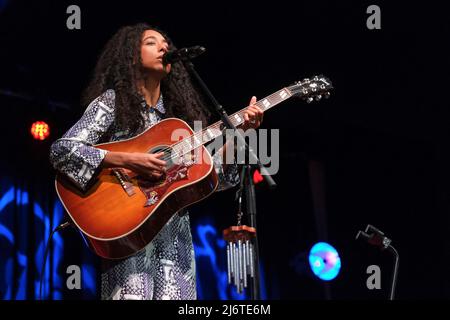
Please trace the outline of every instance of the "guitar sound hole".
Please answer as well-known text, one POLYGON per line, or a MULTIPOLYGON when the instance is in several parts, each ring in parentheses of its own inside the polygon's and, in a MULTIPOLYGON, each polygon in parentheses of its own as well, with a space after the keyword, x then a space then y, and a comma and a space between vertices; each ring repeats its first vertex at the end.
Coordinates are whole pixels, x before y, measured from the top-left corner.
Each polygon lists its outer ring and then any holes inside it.
POLYGON ((174 164, 174 159, 172 159, 173 155, 172 152, 172 148, 169 148, 171 147, 166 145, 162 145, 153 148, 148 152, 151 153, 155 153, 164 152, 164 155, 158 159, 161 159, 165 161, 166 161, 166 167, 167 169, 171 168, 174 164))
POLYGON ((166 169, 168 170, 174 166, 178 165, 183 164, 190 166, 193 162, 194 163, 196 158, 195 151, 192 151, 188 153, 182 155, 182 157, 178 156, 174 150, 169 146, 163 145, 152 148, 149 152, 149 153, 153 153, 164 152, 164 156, 163 156, 159 158, 165 161, 166 161, 166 169))

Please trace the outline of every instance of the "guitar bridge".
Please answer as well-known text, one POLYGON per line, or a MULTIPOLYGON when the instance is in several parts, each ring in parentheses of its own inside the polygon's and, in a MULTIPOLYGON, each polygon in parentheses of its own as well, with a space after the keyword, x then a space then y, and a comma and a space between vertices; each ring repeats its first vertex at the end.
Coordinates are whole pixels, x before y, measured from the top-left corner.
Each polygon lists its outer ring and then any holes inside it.
POLYGON ((129 176, 121 169, 119 169, 115 168, 117 169, 112 169, 112 171, 115 176, 125 191, 130 197, 134 195, 135 193, 134 187, 129 176))

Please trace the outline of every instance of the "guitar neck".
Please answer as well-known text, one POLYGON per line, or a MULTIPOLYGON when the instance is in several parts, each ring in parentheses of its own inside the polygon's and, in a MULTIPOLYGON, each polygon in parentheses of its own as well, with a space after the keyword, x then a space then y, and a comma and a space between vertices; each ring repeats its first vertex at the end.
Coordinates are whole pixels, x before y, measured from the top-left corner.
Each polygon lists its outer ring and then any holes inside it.
MULTIPOLYGON (((179 155, 188 153, 193 150, 202 145, 205 144, 222 135, 222 130, 226 127, 221 120, 204 129, 180 141, 173 146, 173 150, 179 154, 179 155)), ((264 111, 269 109, 290 98, 292 94, 289 89, 284 88, 256 102, 255 104, 264 111)), ((244 123, 244 114, 246 107, 233 114, 228 117, 231 123, 236 127, 238 127, 244 123)))

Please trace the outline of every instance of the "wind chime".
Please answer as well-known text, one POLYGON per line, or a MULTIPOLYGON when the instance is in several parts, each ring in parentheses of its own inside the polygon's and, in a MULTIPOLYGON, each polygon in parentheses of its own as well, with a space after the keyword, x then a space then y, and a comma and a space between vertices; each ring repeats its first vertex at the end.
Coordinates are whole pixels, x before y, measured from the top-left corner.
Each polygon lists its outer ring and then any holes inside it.
POLYGON ((227 252, 228 284, 232 284, 235 285, 238 293, 242 293, 243 289, 248 286, 247 278, 249 275, 252 279, 255 275, 254 256, 254 249, 252 241, 256 233, 256 229, 245 225, 239 225, 237 226, 232 226, 224 231, 224 238, 227 243, 227 252))
POLYGON ((237 196, 239 200, 239 207, 237 217, 237 225, 229 227, 223 231, 224 239, 227 243, 227 268, 228 284, 235 285, 238 293, 242 293, 244 288, 247 288, 249 275, 253 279, 255 275, 255 252, 253 242, 256 235, 256 229, 245 225, 241 225, 242 215, 243 217, 242 206, 242 183, 240 188, 237 193, 237 196))

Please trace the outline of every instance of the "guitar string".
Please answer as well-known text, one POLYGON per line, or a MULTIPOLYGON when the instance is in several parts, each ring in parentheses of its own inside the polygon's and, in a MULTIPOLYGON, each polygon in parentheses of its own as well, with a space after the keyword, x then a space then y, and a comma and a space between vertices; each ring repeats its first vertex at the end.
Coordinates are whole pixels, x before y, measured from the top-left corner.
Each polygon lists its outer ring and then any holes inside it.
MULTIPOLYGON (((265 111, 286 100, 293 96, 291 88, 290 86, 282 89, 256 102, 255 104, 261 107, 265 111), (271 106, 265 107, 261 101, 270 100, 276 96, 276 100, 269 105, 271 106), (280 95, 282 91, 287 89, 289 93, 287 97, 280 99, 280 95)), ((161 149, 159 152, 163 152, 173 150, 183 143, 189 139, 190 141, 194 141, 198 140, 199 136, 203 136, 209 129, 220 129, 220 127, 223 123, 222 121, 218 121, 205 129, 194 134, 174 144, 169 147, 161 149)), ((195 143, 193 148, 191 144, 187 151, 181 154, 174 152, 167 156, 160 158, 165 161, 174 160, 172 159, 178 158, 202 146, 207 141, 195 147, 195 143)), ((229 116, 229 120, 233 122, 232 118, 237 114, 242 118, 241 113, 246 110, 243 109, 236 112, 229 116)), ((319 94, 322 92, 315 92, 315 94, 319 94)), ((312 85, 309 82, 308 85, 312 85)), ((236 124, 240 125, 241 123, 236 124)), ((306 96, 302 97, 305 98, 306 96)))
MULTIPOLYGON (((188 140, 193 141, 197 140, 202 136, 207 133, 208 130, 216 129, 220 131, 220 126, 222 125, 222 121, 219 121, 209 126, 203 130, 195 133, 196 134, 191 135, 176 143, 167 148, 162 148, 159 152, 165 151, 169 151, 175 149, 180 145, 184 143, 188 140)), ((244 111, 245 110, 241 110, 229 116, 230 121, 234 122, 231 118, 237 114, 238 114, 244 111)), ((196 147, 192 149, 196 149, 204 144, 204 142, 196 147)), ((171 159, 171 157, 167 158, 167 157, 162 158, 167 160, 171 159)), ((240 125, 242 123, 235 123, 237 124, 232 123, 236 126, 236 125, 240 125)), ((176 155, 175 157, 179 156, 178 153, 171 153, 176 155)), ((207 140, 205 143, 208 142, 207 140)))
MULTIPOLYGON (((284 88, 256 102, 255 104, 261 107, 265 111, 286 100, 292 97, 293 95, 290 89, 286 88, 284 88), (265 107, 262 101, 272 99, 275 95, 277 100, 273 101, 269 107, 265 107), (280 95, 281 91, 285 90, 287 89, 289 93, 287 97, 279 99, 281 98, 277 97, 280 95)), ((194 140, 199 138, 199 135, 203 135, 207 130, 213 128, 218 129, 217 127, 221 125, 223 121, 219 121, 203 130, 196 133, 172 145, 171 147, 162 149, 161 150, 167 151, 175 149, 175 147, 185 142, 186 140, 194 138, 194 140)), ((187 151, 181 154, 177 152, 171 153, 170 156, 164 156, 162 159, 166 161, 178 158, 201 147, 205 143, 201 143, 201 144, 195 147, 190 146, 187 151)), ((229 116, 230 121, 234 121, 231 118, 237 114, 239 114, 246 109, 243 109, 237 112, 236 112, 229 116)), ((315 92, 315 94, 320 94, 320 92, 315 92)))
MULTIPOLYGON (((203 136, 208 130, 212 129, 216 129, 220 130, 220 125, 223 125, 222 121, 218 121, 218 122, 211 125, 205 129, 194 134, 174 144, 170 147, 161 149, 157 152, 169 151, 174 149, 183 143, 187 140, 195 141, 199 139, 200 135, 203 136)), ((262 107, 263 111, 267 111, 267 110, 292 96, 292 94, 285 98, 279 99, 277 96, 277 101, 272 102, 269 107, 265 107, 262 101, 271 99, 275 96, 280 94, 283 89, 282 89, 256 102, 255 104, 262 107)), ((165 161, 174 160, 172 159, 178 158, 202 146, 205 143, 201 143, 201 144, 195 147, 187 148, 191 149, 181 154, 177 152, 171 153, 170 156, 165 156, 161 159, 165 161)), ((233 122, 233 118, 238 113, 241 119, 242 117, 241 113, 246 110, 243 109, 236 112, 229 116, 229 120, 233 122)), ((236 126, 242 124, 242 123, 233 124, 236 126)))

